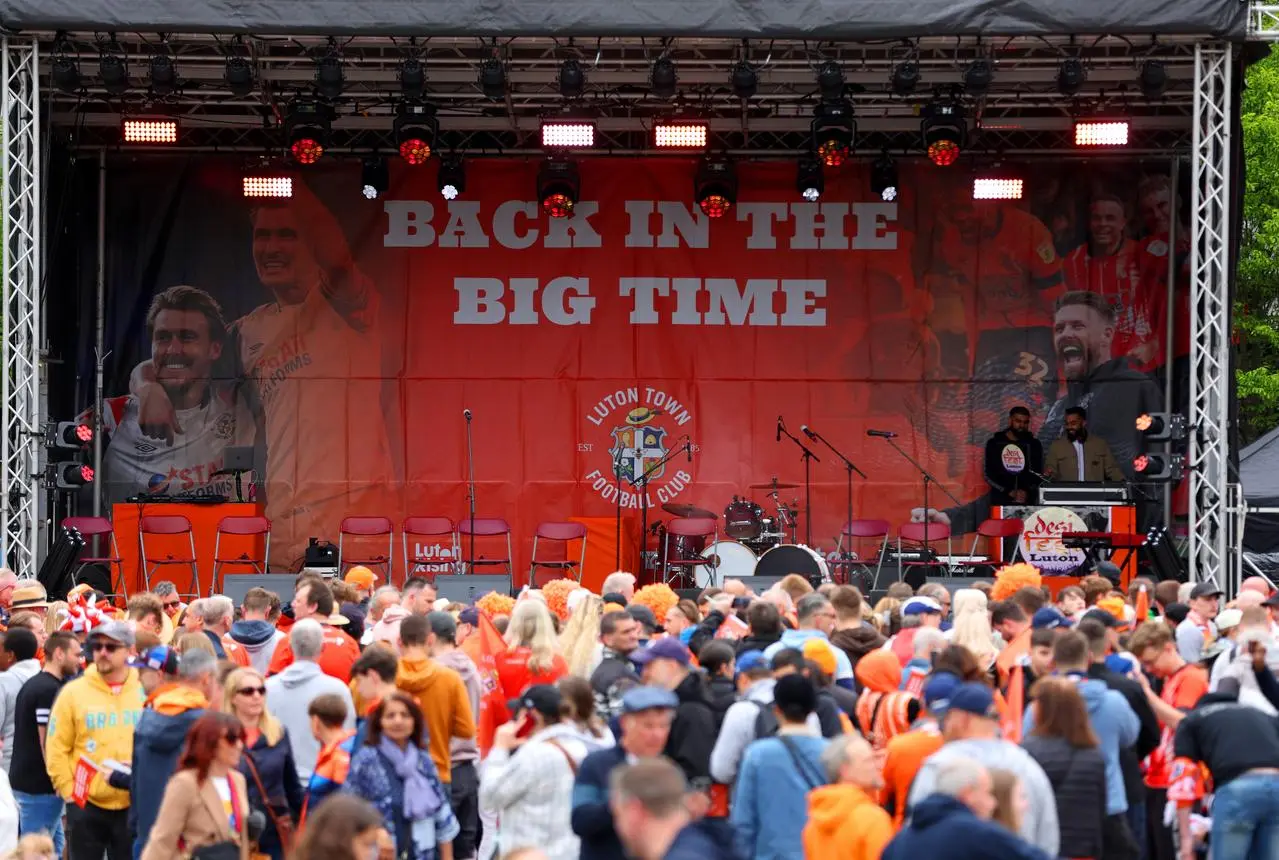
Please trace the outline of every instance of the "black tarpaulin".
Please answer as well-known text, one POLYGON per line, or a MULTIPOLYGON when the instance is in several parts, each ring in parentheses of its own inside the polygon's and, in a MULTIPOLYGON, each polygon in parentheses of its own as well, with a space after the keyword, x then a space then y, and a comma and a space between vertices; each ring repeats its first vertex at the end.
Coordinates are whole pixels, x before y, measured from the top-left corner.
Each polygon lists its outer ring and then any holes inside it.
POLYGON ((637 36, 836 39, 840 40, 957 35, 1144 34, 1216 36, 1242 40, 1246 31, 1247 4, 1238 0, 865 0, 642 0, 357 0, 4 0, 0 0, 0 23, 12 30, 190 32, 240 32, 261 34, 439 36, 637 36))

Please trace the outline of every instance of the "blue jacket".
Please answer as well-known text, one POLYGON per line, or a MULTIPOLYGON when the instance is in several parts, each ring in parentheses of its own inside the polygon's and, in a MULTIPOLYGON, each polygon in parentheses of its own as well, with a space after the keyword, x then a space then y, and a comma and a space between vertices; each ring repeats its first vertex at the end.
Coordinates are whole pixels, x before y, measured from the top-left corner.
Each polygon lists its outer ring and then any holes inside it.
MULTIPOLYGON (((1107 815, 1124 814, 1128 806, 1119 751, 1135 744, 1140 732, 1140 721, 1122 693, 1109 689, 1103 681, 1092 679, 1078 680, 1078 688, 1086 704, 1092 728, 1098 738, 1105 761, 1107 806, 1107 815)), ((1035 724, 1035 707, 1027 708, 1024 720, 1024 735, 1029 735, 1035 724)))
POLYGON ((748 860, 804 860, 802 833, 807 820, 808 809, 807 792, 825 782, 825 771, 819 757, 828 743, 825 739, 807 735, 789 734, 756 740, 747 749, 738 773, 731 811, 731 822, 737 832, 737 851, 748 860), (803 765, 799 767, 784 741, 789 743, 803 765))
POLYGON ((571 816, 572 831, 581 839, 580 860, 625 860, 625 854, 614 828, 609 802, 608 789, 610 771, 626 761, 626 752, 619 745, 590 753, 580 763, 574 786, 571 816))
POLYGON ((880 860, 919 860, 923 858, 944 858, 948 860, 1049 860, 1049 855, 997 824, 979 819, 960 801, 947 795, 933 794, 915 805, 911 820, 885 848, 880 860))
POLYGON ((133 840, 133 858, 140 857, 156 819, 169 778, 175 773, 188 730, 195 721, 205 713, 205 709, 188 707, 196 698, 203 703, 203 698, 189 688, 181 687, 159 692, 143 711, 134 731, 131 767, 135 778, 131 779, 128 824, 133 840))
POLYGON ((738 860, 731 839, 726 839, 724 832, 709 826, 711 822, 720 820, 708 819, 688 824, 679 832, 665 854, 662 860, 738 860))
POLYGON ((425 777, 442 802, 429 820, 410 822, 403 819, 404 784, 396 775, 388 759, 374 747, 364 746, 358 750, 352 758, 348 775, 342 790, 363 798, 372 804, 382 816, 386 828, 396 839, 396 856, 417 860, 435 860, 438 843, 451 842, 460 833, 460 826, 452 810, 449 791, 444 786, 427 749, 419 749, 417 772, 425 777))

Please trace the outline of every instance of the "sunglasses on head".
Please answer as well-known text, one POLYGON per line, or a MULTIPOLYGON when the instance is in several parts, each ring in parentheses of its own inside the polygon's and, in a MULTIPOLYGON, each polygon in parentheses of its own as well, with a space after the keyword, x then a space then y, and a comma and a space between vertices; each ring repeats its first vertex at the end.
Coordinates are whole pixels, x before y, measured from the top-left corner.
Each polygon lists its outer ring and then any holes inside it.
POLYGON ((266 689, 264 686, 250 686, 237 689, 236 693, 242 695, 265 695, 266 689))

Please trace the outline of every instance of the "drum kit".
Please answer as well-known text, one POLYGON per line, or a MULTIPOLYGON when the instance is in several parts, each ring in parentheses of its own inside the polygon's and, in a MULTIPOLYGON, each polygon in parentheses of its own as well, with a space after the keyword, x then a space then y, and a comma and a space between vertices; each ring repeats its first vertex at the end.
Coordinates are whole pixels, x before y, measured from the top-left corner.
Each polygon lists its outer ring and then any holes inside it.
MULTIPOLYGON (((683 578, 684 567, 669 562, 701 559, 705 562, 692 567, 692 585, 699 588, 722 584, 725 579, 752 576, 782 577, 795 572, 815 583, 831 581, 825 557, 797 540, 800 512, 798 501, 784 502, 781 496, 782 491, 800 489, 800 484, 783 482, 774 477, 769 482, 750 484, 749 490, 764 491, 765 504, 776 515, 766 515, 765 508, 751 499, 734 495, 724 510, 722 527, 718 531, 719 539, 707 546, 708 537, 667 535, 665 524, 659 523, 652 528, 658 537, 659 553, 645 554, 656 566, 655 575, 660 582, 683 578)), ((710 510, 692 505, 668 503, 662 506, 663 511, 677 518, 719 520, 720 516, 710 510)))

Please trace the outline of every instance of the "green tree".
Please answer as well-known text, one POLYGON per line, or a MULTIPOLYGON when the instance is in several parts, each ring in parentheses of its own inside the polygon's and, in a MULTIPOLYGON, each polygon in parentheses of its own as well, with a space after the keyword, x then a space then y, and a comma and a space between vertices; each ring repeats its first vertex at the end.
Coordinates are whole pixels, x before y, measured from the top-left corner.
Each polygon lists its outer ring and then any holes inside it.
POLYGON ((1236 378, 1241 438, 1245 444, 1279 425, 1279 55, 1271 55, 1249 67, 1241 105, 1246 178, 1235 303, 1235 336, 1239 346, 1236 378))

